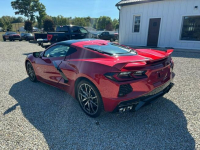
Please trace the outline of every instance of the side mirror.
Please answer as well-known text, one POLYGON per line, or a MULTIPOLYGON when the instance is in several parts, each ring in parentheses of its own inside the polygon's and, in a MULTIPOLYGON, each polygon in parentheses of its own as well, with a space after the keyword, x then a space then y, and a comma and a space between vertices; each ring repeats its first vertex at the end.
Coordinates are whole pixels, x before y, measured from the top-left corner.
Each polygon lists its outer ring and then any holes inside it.
POLYGON ((33 56, 36 58, 42 57, 40 55, 40 53, 42 52, 33 52, 33 56))

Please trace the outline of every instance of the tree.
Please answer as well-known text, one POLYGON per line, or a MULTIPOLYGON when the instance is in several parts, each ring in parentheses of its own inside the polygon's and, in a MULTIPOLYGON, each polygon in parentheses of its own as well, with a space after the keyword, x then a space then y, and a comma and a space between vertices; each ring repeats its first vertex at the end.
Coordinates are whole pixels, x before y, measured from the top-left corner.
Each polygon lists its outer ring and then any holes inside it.
POLYGON ((79 17, 75 17, 72 21, 73 26, 74 25, 81 26, 87 26, 87 24, 84 18, 79 17))
POLYGON ((17 17, 12 17, 12 22, 10 23, 20 23, 24 22, 24 18, 20 17, 15 18, 17 17))
POLYGON ((45 10, 45 6, 41 3, 40 4, 39 0, 14 0, 16 1, 12 1, 11 4, 11 5, 14 10, 18 10, 14 13, 17 15, 18 14, 23 15, 33 22, 35 19, 35 13, 38 13, 36 12, 40 13, 41 9, 45 10))
POLYGON ((45 19, 46 14, 46 10, 45 6, 41 3, 39 3, 38 10, 39 16, 36 16, 37 21, 38 25, 38 28, 42 28, 44 17, 45 19))
POLYGON ((113 27, 115 30, 119 28, 119 20, 115 19, 113 19, 112 23, 113 27))
POLYGON ((110 17, 105 16, 101 16, 97 21, 96 28, 99 30, 104 30, 105 29, 109 31, 113 30, 112 21, 110 17))
POLYGON ((33 26, 32 27, 32 22, 30 21, 25 21, 24 28, 26 31, 31 32, 32 32, 33 26))
POLYGON ((52 19, 54 23, 56 26, 60 26, 69 25, 70 23, 70 18, 62 17, 64 16, 60 15, 56 17, 52 17, 52 19))
POLYGON ((43 28, 45 29, 43 30, 47 32, 51 32, 55 31, 55 26, 53 21, 50 17, 46 17, 44 21, 43 28))
POLYGON ((12 18, 9 16, 2 16, 1 20, 0 18, 0 23, 2 26, 3 30, 7 30, 8 31, 12 30, 12 26, 11 21, 12 23, 12 18))

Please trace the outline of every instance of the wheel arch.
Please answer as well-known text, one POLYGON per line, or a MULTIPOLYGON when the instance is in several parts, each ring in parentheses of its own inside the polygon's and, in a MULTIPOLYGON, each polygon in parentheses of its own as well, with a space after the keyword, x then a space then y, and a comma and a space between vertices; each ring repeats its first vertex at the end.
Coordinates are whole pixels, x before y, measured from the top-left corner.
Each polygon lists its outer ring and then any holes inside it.
POLYGON ((77 97, 75 96, 77 96, 76 92, 77 94, 77 88, 76 88, 79 82, 82 82, 80 81, 85 80, 89 82, 94 86, 95 86, 98 91, 101 97, 101 94, 96 84, 89 79, 89 78, 81 76, 82 77, 78 77, 75 82, 74 87, 74 89, 75 93, 74 91, 75 97, 76 99, 77 97))

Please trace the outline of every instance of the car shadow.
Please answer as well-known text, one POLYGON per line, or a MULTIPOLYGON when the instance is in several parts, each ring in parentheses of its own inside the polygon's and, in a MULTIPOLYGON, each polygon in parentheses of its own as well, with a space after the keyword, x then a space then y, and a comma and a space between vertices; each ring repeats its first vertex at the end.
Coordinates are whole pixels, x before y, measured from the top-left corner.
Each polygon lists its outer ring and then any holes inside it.
POLYGON ((15 84, 10 89, 9 93, 17 102, 16 104, 4 112, 5 118, 8 113, 15 113, 15 108, 19 105, 24 116, 36 129, 42 133, 50 149, 191 149, 195 149, 195 141, 187 129, 187 121, 182 111, 171 101, 163 97, 158 99, 158 101, 153 104, 143 108, 136 112, 132 113, 125 113, 121 114, 117 113, 104 113, 98 118, 90 118, 83 113, 76 100, 63 91, 39 82, 33 83, 27 78, 15 84))

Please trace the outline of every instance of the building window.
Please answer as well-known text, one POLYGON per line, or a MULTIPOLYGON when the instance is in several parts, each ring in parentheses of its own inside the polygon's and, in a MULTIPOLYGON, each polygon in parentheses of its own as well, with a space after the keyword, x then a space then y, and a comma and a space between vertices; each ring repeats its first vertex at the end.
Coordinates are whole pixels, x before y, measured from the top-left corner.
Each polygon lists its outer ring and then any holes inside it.
POLYGON ((140 21, 141 23, 140 19, 141 21, 141 16, 134 16, 133 19, 133 32, 140 32, 140 21))
POLYGON ((200 16, 187 16, 183 17, 183 23, 181 36, 181 40, 197 41, 200 41, 200 16))

